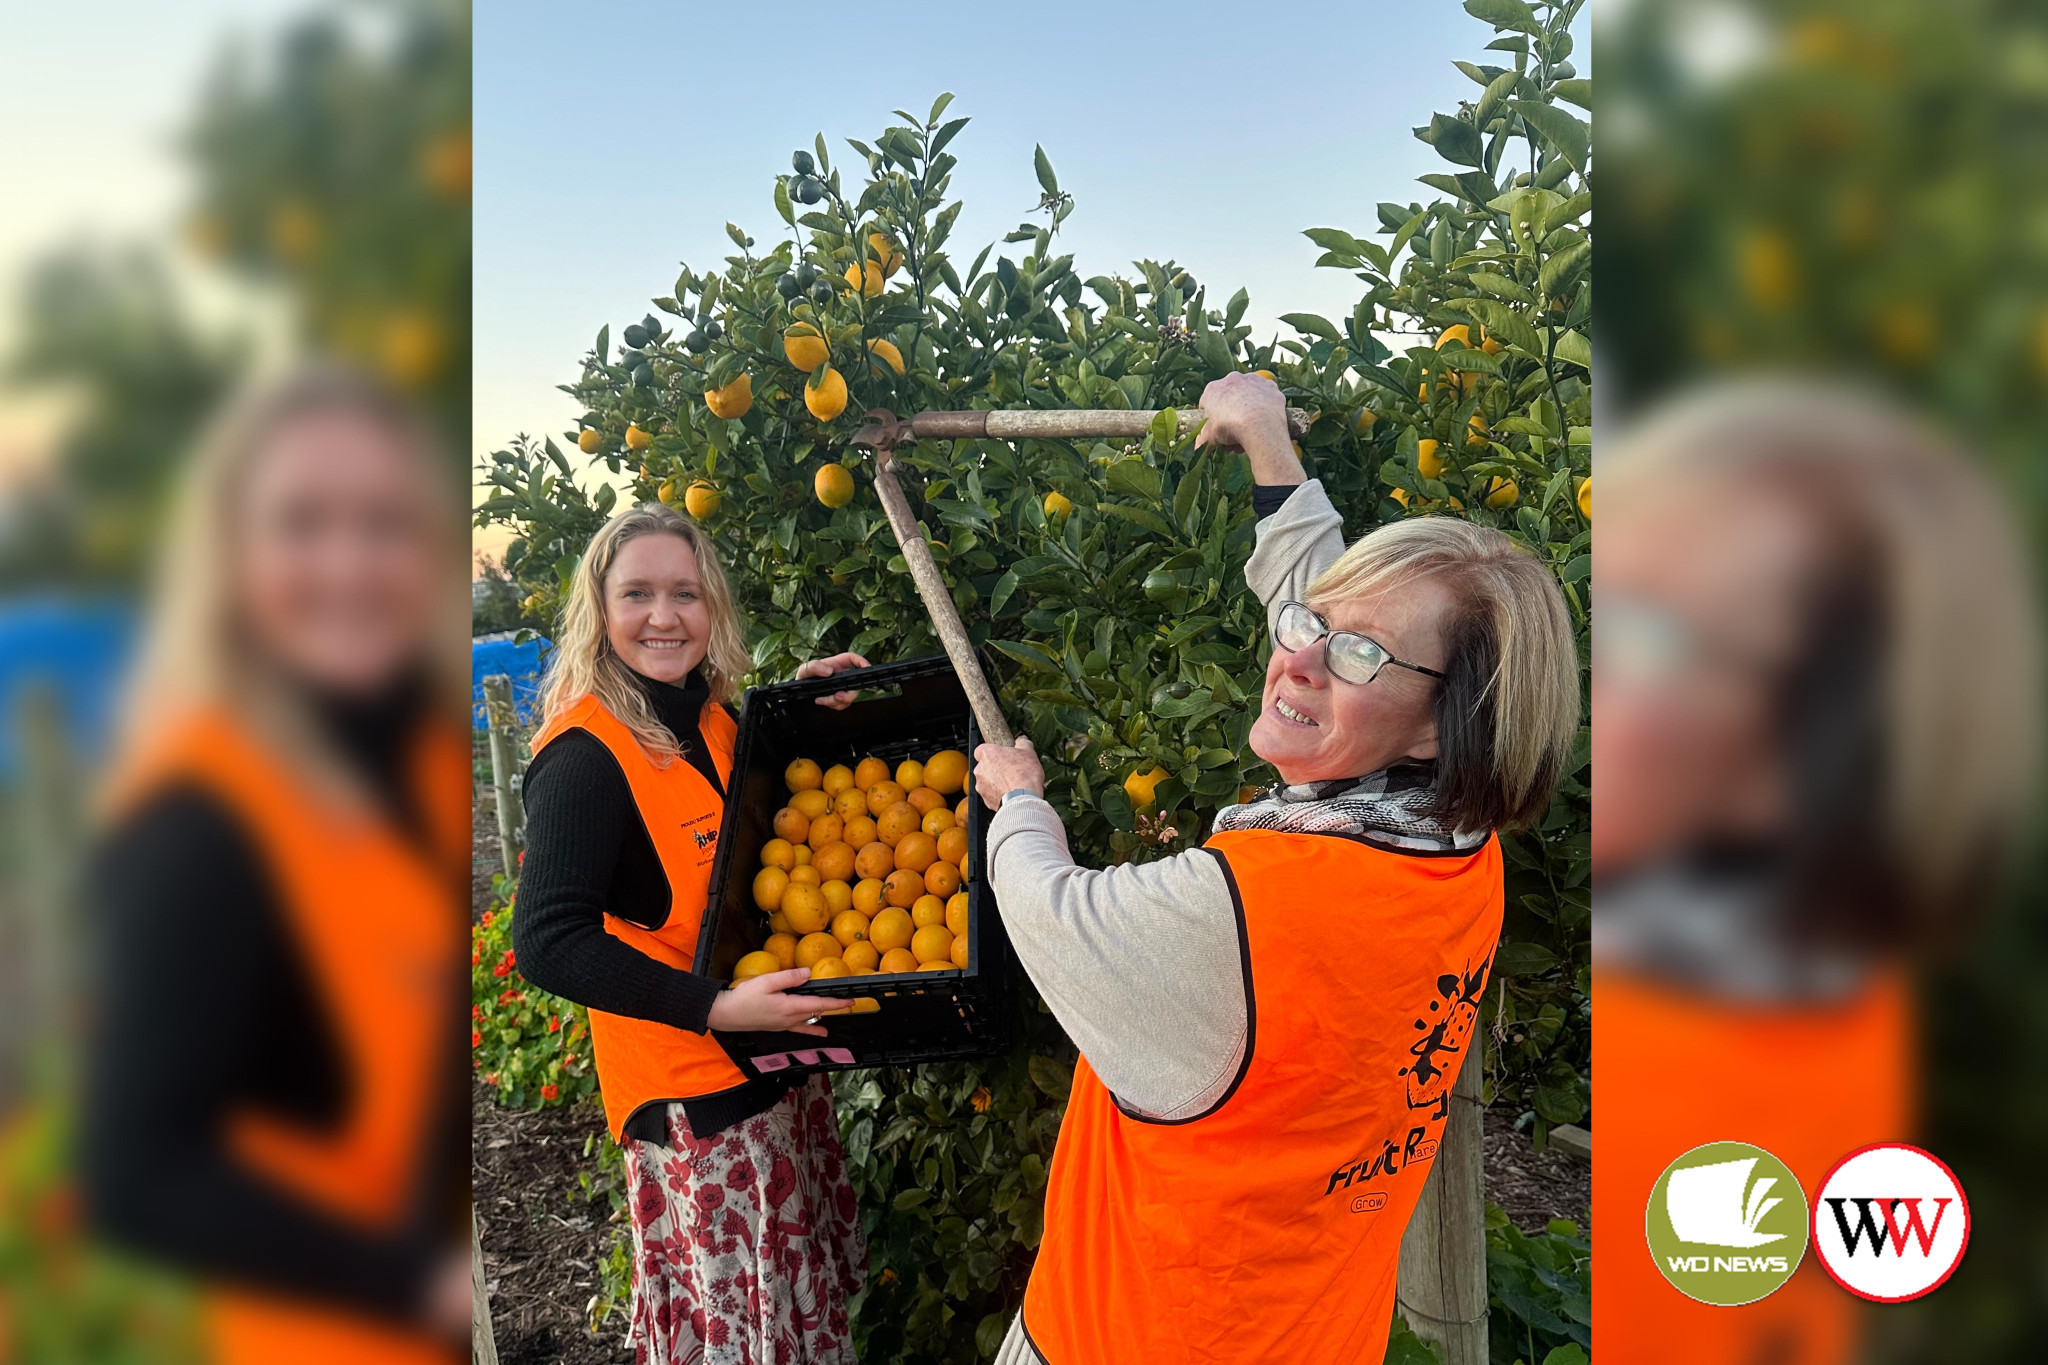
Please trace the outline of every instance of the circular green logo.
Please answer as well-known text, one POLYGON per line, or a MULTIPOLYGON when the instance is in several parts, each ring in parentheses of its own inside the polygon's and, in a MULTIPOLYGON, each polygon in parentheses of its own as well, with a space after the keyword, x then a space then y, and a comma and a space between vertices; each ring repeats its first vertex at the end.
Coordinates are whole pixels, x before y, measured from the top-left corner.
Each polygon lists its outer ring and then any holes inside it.
POLYGON ((1652 1188, 1645 1217, 1649 1251, 1663 1276, 1681 1292, 1699 1302, 1736 1307, 1762 1299, 1781 1287, 1799 1267, 1809 1241, 1808 1203, 1799 1182, 1786 1165, 1759 1146, 1725 1140, 1696 1147, 1669 1164, 1652 1188))

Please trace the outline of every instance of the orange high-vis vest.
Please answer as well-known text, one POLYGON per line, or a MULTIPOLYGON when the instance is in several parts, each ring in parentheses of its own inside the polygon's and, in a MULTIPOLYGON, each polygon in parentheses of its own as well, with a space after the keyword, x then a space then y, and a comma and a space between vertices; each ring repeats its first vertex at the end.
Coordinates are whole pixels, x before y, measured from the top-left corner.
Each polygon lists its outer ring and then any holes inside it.
MULTIPOLYGON (((396 1234, 407 1216, 437 1106, 446 1101, 450 1031, 458 1027, 463 923, 455 880, 469 855, 470 752, 459 729, 427 732, 413 755, 413 787, 434 855, 428 856, 380 817, 340 806, 311 789, 241 723, 209 712, 173 725, 115 788, 114 811, 128 809, 171 784, 193 783, 223 804, 258 851, 344 1059, 350 1104, 338 1126, 313 1132, 286 1118, 249 1110, 230 1116, 223 1137, 243 1165, 330 1216, 377 1233, 396 1234)), ((336 1309, 222 1285, 206 1294, 206 1321, 214 1360, 221 1365, 270 1365, 285 1360, 323 1365, 443 1365, 452 1355, 442 1342, 336 1309)))
POLYGON ((1475 1040, 1479 1007, 1502 922, 1502 863, 1497 839, 1474 851, 1444 855, 1402 853, 1343 836, 1240 829, 1207 840, 1234 893, 1248 980, 1246 1056, 1235 1083, 1206 1115, 1155 1122, 1125 1111, 1084 1059, 1078 1067, 1051 1169, 1043 1239, 1021 1313, 1026 1336, 1049 1365, 1233 1365, 1264 1360, 1296 1365, 1357 1365, 1382 1359, 1393 1309, 1400 1244, 1440 1139, 1458 1072, 1475 1040))
MULTIPOLYGON (((606 931, 655 960, 681 971, 690 971, 705 907, 723 808, 722 797, 693 765, 680 757, 659 768, 627 728, 595 696, 586 696, 547 722, 532 743, 535 754, 568 730, 581 729, 603 743, 619 763, 673 894, 666 921, 654 930, 606 914, 606 931)), ((598 1080, 611 1135, 618 1141, 631 1115, 645 1105, 700 1097, 743 1085, 747 1079, 713 1037, 653 1021, 588 1010, 598 1080)), ((729 785, 737 727, 723 707, 707 700, 700 713, 699 730, 721 781, 729 785)))
POLYGON ((1911 1140, 1914 1081, 1912 1004, 1905 973, 1893 967, 1876 972, 1856 994, 1837 1004, 1771 1005, 1715 998, 1605 965, 1592 973, 1594 1079, 1601 1147, 1592 1207, 1594 1244, 1605 1248, 1594 1300, 1594 1339, 1612 1360, 1656 1360, 1665 1365, 1744 1365, 1766 1359, 1786 1365, 1844 1365, 1856 1357, 1861 1302, 1830 1283, 1811 1249, 1790 1281, 1765 1299, 1734 1309, 1695 1302, 1665 1280, 1650 1255, 1645 1233, 1650 1192, 1665 1166, 1705 1142, 1737 1140, 1761 1146, 1785 1162, 1812 1201, 1821 1180, 1839 1159, 1869 1142, 1911 1140))

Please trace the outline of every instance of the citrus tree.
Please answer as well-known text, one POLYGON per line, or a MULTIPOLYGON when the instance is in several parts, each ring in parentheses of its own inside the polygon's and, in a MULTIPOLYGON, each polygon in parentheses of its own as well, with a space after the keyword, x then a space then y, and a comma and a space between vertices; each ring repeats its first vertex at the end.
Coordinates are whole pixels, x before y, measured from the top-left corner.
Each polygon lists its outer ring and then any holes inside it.
MULTIPOLYGON (((1493 25, 1499 65, 1463 64, 1479 96, 1417 131, 1456 169, 1425 179, 1448 198, 1381 208, 1376 228, 1311 230, 1323 264, 1361 277, 1359 305, 1343 320, 1288 313, 1289 336, 1260 342, 1246 322, 1248 295, 1199 281, 1169 259, 1084 277, 1058 235, 1076 205, 1040 149, 1038 214, 961 265, 950 234, 961 205, 947 195, 961 129, 945 95, 834 160, 822 134, 771 185, 778 231, 765 240, 729 223, 733 251, 717 270, 685 268, 645 318, 597 338, 568 391, 584 410, 575 432, 517 440, 481 461, 477 520, 514 531, 503 562, 542 614, 561 599, 583 545, 623 497, 674 502, 705 524, 734 572, 757 680, 786 679, 803 659, 848 648, 884 660, 938 649, 871 486, 871 454, 848 443, 867 409, 1186 408, 1222 373, 1264 369, 1313 420, 1301 450, 1357 535, 1392 518, 1447 513, 1500 527, 1556 569, 1583 635, 1590 542, 1589 131, 1558 102, 1591 98, 1568 61, 1577 5, 1471 0, 1467 8, 1493 25)), ((1139 441, 924 442, 897 452, 913 508, 1013 724, 1034 739, 1078 860, 1097 865, 1164 856, 1200 844, 1216 811, 1275 776, 1246 746, 1265 661, 1264 613, 1241 579, 1256 531, 1245 459, 1196 447, 1164 413, 1139 441)), ((1014 1313, 1043 1224, 1043 1189, 1075 1052, 1040 1005, 1026 996, 1013 1053, 990 1061, 843 1075, 839 1089, 846 1150, 872 1243, 871 1278, 855 1307, 864 1359, 967 1361, 991 1355, 1014 1313)), ((1575 770, 1541 829, 1510 840, 1509 927, 1487 1008, 1497 1036, 1494 1088, 1536 1127, 1586 1116, 1585 773, 1575 770)))

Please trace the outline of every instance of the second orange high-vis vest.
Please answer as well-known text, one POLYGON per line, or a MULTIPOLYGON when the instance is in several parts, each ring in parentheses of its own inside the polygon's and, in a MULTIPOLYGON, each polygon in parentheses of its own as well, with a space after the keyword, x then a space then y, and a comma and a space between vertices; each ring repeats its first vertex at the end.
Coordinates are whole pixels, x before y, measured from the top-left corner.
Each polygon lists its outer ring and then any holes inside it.
POLYGON ((1219 833, 1206 842, 1232 886, 1247 974, 1247 1051, 1236 1081, 1206 1115, 1154 1122, 1125 1111, 1084 1060, 1079 1064, 1049 1177, 1045 1233, 1023 1306, 1024 1332, 1049 1365, 1231 1365, 1262 1360, 1297 1365, 1355 1365, 1382 1359, 1393 1309, 1400 1243, 1441 1137, 1454 1081, 1476 1038, 1478 1010, 1502 922, 1502 864, 1497 839, 1471 852, 1437 855, 1396 851, 1342 835, 1246 830, 1219 833))
POLYGON ((1593 1197, 1593 1234, 1604 1255, 1594 1302, 1594 1337, 1610 1359, 1654 1359, 1672 1365, 1747 1365, 1764 1359, 1784 1365, 1844 1365, 1858 1357, 1856 1329, 1861 1303, 1828 1281, 1812 1250, 1789 1282, 1765 1299, 1733 1309, 1695 1302, 1668 1283, 1651 1259, 1645 1232, 1651 1190, 1666 1165, 1708 1141, 1738 1140, 1762 1146, 1788 1165, 1811 1201, 1822 1178, 1840 1158, 1872 1141, 1912 1141, 1913 1019, 1908 980, 1896 967, 1879 970, 1854 995, 1834 1004, 1759 1004, 1721 999, 1618 968, 1601 967, 1592 974, 1595 1084, 1600 1087, 1601 1156, 1593 1197))
MULTIPOLYGON (((222 802, 257 848, 347 1063, 350 1105, 336 1128, 317 1132, 259 1111, 233 1114, 222 1137, 238 1162, 333 1217, 374 1231, 397 1232, 408 1214, 440 1089, 448 1083, 446 1040, 457 1025, 463 924, 455 880, 468 857, 469 749, 459 729, 431 734, 415 747, 412 784, 438 863, 383 821, 323 799, 241 724, 224 714, 201 714, 169 727, 161 743, 132 767, 115 789, 114 810, 128 809, 171 783, 192 782, 222 802)), ((442 1365, 457 1354, 439 1340, 329 1308, 229 1286, 215 1286, 205 1298, 213 1365, 364 1365, 442 1365)))
MULTIPOLYGON (((591 695, 550 720, 532 742, 535 754, 567 730, 582 729, 605 745, 619 763, 673 894, 666 921, 653 931, 607 914, 606 930, 649 957, 684 972, 692 968, 724 804, 722 797, 693 765, 680 757, 661 768, 643 751, 633 733, 591 695)), ((732 1089, 747 1079, 713 1037, 665 1024, 591 1009, 589 1015, 595 1062, 608 1125, 615 1141, 634 1112, 646 1104, 688 1099, 732 1089)), ((737 726, 722 706, 706 701, 698 727, 721 781, 729 784, 737 726)))

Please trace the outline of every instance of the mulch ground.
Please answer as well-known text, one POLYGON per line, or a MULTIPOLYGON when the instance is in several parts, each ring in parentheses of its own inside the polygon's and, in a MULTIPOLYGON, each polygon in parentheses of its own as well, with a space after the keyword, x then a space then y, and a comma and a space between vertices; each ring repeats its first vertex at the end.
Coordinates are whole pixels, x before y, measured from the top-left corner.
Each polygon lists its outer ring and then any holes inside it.
POLYGON ((514 1112, 496 1105, 485 1086, 473 1084, 472 1179, 496 1341, 501 1365, 621 1365, 632 1357, 623 1346, 624 1317, 615 1314, 600 1338, 587 1330, 587 1307, 599 1288, 598 1263, 610 1246, 607 1204, 586 1202, 576 1177, 591 1164, 582 1154, 585 1141, 603 1125, 595 1107, 514 1112))
POLYGON ((1484 1117, 1484 1165, 1487 1198, 1501 1207, 1514 1225, 1526 1233, 1541 1232, 1552 1218, 1573 1221, 1583 1236, 1590 1227, 1590 1164, 1554 1146, 1536 1153, 1525 1133, 1514 1132, 1512 1116, 1489 1110, 1484 1117))

